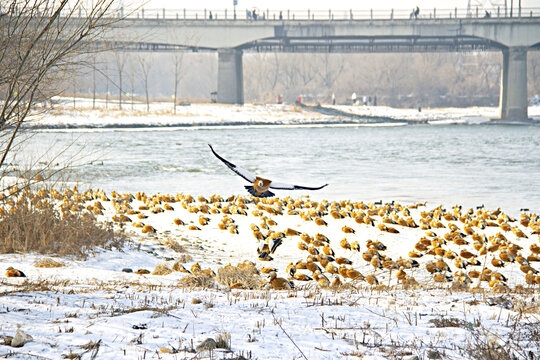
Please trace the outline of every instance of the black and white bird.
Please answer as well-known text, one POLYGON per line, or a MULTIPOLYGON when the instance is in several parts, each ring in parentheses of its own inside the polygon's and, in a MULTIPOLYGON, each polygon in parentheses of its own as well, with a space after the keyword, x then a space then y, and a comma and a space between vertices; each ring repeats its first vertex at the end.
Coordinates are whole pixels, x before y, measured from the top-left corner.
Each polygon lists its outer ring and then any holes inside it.
POLYGON ((323 188, 329 184, 327 184, 317 187, 310 187, 290 184, 277 182, 257 176, 251 172, 235 165, 222 157, 216 153, 210 144, 208 144, 213 154, 230 168, 234 172, 252 184, 244 186, 247 191, 254 196, 263 198, 275 196, 275 194, 268 189, 287 190, 318 190, 323 188))

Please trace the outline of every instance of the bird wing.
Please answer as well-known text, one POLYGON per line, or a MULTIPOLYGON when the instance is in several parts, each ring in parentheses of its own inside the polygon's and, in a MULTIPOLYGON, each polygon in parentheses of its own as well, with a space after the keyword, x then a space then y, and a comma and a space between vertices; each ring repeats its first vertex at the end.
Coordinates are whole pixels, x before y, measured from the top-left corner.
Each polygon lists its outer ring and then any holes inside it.
POLYGON ((323 188, 327 186, 329 184, 325 184, 321 186, 317 187, 311 187, 296 185, 284 183, 276 182, 271 181, 270 188, 274 189, 289 190, 318 190, 323 188))
POLYGON ((247 170, 237 166, 225 159, 215 152, 211 145, 209 144, 208 144, 213 154, 224 163, 234 172, 246 180, 251 183, 254 183, 256 180, 256 175, 247 170))

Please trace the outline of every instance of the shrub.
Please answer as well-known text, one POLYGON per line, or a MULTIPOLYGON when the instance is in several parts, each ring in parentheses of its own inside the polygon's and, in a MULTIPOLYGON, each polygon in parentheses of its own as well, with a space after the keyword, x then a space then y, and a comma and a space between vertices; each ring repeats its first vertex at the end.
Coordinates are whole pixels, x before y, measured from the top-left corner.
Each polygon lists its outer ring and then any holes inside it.
POLYGON ((51 202, 45 201, 36 202, 29 197, 24 196, 7 210, 0 215, 0 253, 23 253, 36 252, 42 254, 52 254, 60 256, 73 255, 83 258, 98 247, 104 248, 121 247, 125 239, 123 235, 114 233, 112 226, 99 224, 91 213, 65 211, 61 213, 51 202))
POLYGON ((241 284, 243 288, 250 289, 260 289, 264 285, 264 281, 262 279, 258 274, 254 274, 252 270, 248 268, 241 269, 236 267, 230 266, 225 267, 221 268, 217 271, 216 281, 223 286, 230 287, 235 284, 241 284))

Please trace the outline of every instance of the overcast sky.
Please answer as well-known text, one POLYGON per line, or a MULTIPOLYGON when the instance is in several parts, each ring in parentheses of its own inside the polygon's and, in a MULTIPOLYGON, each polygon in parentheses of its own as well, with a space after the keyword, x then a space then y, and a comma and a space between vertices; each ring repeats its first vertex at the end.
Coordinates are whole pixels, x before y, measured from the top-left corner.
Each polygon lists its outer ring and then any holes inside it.
MULTIPOLYGON (((238 0, 238 9, 254 8, 276 10, 285 9, 338 10, 345 10, 350 9, 357 10, 382 9, 409 9, 418 6, 422 9, 441 9, 466 8, 469 1, 474 6, 490 8, 498 6, 504 6, 505 0, 374 0, 370 1, 364 0, 332 0, 328 1, 306 0, 238 0)), ((118 0, 127 8, 144 4, 143 7, 149 9, 161 8, 174 9, 224 9, 233 7, 233 0, 202 0, 190 1, 168 0, 149 0, 145 1, 129 0, 118 0)), ((540 0, 521 0, 522 7, 540 7, 540 0)), ((519 0, 514 0, 514 5, 516 8, 519 0)), ((509 8, 511 0, 506 0, 509 8)))

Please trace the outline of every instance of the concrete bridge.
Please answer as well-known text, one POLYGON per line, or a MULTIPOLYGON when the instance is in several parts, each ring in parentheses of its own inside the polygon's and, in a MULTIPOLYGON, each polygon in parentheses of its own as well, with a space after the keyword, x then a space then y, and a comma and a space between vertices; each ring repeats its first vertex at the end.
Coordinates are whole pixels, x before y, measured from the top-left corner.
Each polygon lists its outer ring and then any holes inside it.
MULTIPOLYGON (((375 18, 372 13, 368 19, 355 19, 352 12, 338 20, 329 11, 325 20, 308 13, 306 19, 292 18, 289 13, 269 16, 265 19, 239 18, 231 13, 218 16, 217 12, 204 11, 204 15, 186 18, 186 13, 167 18, 163 9, 163 16, 127 18, 116 28, 107 34, 105 40, 135 44, 153 49, 186 49, 194 51, 218 51, 218 102, 243 104, 242 53, 247 51, 314 52, 421 52, 497 50, 503 53, 500 100, 500 119, 507 121, 523 121, 528 119, 527 108, 527 51, 540 49, 540 11, 530 11, 527 17, 477 17, 468 15, 460 19, 457 11, 448 13, 443 19, 433 10, 429 17, 413 19, 388 12, 386 19, 375 18)), ((496 15, 501 15, 499 8, 496 15)))

